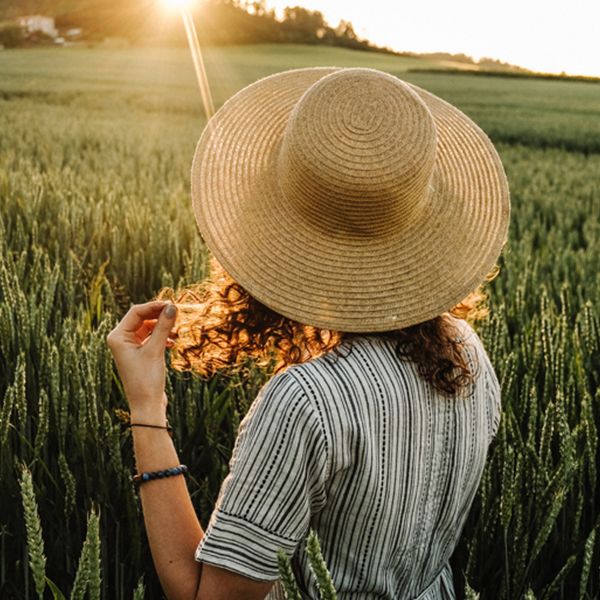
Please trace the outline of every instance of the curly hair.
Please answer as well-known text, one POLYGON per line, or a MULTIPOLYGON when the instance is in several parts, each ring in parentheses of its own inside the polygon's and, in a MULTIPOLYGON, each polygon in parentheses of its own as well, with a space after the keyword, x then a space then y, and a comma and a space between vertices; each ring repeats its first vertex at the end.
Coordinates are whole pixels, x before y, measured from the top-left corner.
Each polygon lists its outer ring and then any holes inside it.
MULTIPOLYGON (((362 334, 325 329, 303 324, 277 313, 254 298, 226 272, 217 260, 211 257, 209 277, 202 282, 176 290, 164 287, 158 294, 158 299, 169 299, 178 305, 177 332, 170 354, 171 367, 180 371, 193 371, 206 378, 219 371, 240 368, 250 359, 262 367, 274 367, 275 373, 293 364, 302 363, 334 350, 335 355, 342 341, 362 334)), ((426 321, 406 328, 369 334, 394 340, 396 353, 400 360, 413 360, 420 374, 440 392, 452 396, 474 379, 457 338, 457 329, 450 316, 472 322, 488 315, 487 298, 482 284, 448 312, 426 321)), ((491 280, 499 273, 497 265, 486 278, 486 282, 491 280)))

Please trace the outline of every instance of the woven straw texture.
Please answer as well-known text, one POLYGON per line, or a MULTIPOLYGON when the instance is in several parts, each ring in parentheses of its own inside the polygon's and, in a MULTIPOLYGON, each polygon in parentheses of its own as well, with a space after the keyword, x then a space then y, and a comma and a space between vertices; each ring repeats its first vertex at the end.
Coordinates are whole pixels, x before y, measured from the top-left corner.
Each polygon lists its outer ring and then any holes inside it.
POLYGON ((478 286, 493 267, 507 238, 510 210, 508 182, 500 159, 487 135, 461 111, 431 93, 384 72, 365 68, 318 67, 289 70, 263 78, 237 92, 212 117, 198 142, 192 167, 192 199, 196 220, 203 239, 227 272, 255 298, 284 316, 309 325, 350 332, 374 332, 402 328, 433 318, 454 306, 478 286))

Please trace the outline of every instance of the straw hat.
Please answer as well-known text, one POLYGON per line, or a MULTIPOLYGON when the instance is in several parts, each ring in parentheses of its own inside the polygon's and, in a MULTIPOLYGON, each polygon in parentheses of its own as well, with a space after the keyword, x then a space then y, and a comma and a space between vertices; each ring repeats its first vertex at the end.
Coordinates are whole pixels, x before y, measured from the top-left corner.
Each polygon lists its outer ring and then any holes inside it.
POLYGON ((316 67, 290 70, 262 78, 233 95, 212 117, 199 140, 192 165, 192 194, 194 214, 203 240, 227 272, 255 298, 282 315, 308 325, 350 332, 386 331, 419 323, 447 311, 473 291, 492 269, 507 238, 510 208, 509 188, 501 160, 487 135, 461 111, 429 92, 389 74, 369 68, 316 67))

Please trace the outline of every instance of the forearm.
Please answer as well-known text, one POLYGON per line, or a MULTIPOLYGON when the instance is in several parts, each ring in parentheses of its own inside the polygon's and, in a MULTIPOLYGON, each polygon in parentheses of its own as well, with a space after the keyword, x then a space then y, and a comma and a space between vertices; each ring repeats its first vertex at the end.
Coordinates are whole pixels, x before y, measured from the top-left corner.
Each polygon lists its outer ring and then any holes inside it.
MULTIPOLYGON (((201 564, 194 559, 194 551, 204 534, 192 504, 184 476, 173 476, 145 482, 139 487, 146 530, 154 563, 165 594, 169 600, 194 600, 199 585, 201 564)), ((138 472, 156 471, 179 465, 179 459, 171 438, 166 430, 141 427, 132 427, 135 455, 138 472)), ((132 414, 132 422, 165 423, 165 417, 132 414)))

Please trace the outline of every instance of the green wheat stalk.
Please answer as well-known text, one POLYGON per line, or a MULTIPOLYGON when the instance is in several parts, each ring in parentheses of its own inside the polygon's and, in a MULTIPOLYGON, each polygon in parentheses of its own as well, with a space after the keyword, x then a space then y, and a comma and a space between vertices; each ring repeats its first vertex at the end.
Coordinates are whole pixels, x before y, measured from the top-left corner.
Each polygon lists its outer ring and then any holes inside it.
POLYGON ((573 554, 567 560, 564 565, 552 581, 547 587, 544 591, 542 598, 544 600, 550 600, 555 598, 555 594, 558 590, 560 586, 574 565, 577 559, 577 555, 573 554))
POLYGON ((37 594, 39 598, 43 598, 46 585, 46 558, 44 552, 44 546, 41 523, 33 485, 32 476, 27 466, 23 463, 21 471, 20 484, 27 538, 27 545, 29 557, 29 563, 37 594))
POLYGON ((281 582, 287 599, 292 600, 301 600, 301 595, 294 576, 289 558, 282 549, 277 550, 278 565, 281 582))
POLYGON ((579 598, 584 598, 585 592, 589 577, 594 551, 596 528, 594 528, 589 535, 586 541, 584 549, 583 563, 579 586, 579 598))
POLYGON ((0 447, 4 447, 8 439, 15 398, 14 388, 11 386, 6 389, 3 401, 2 407, 0 411, 0 447))
POLYGON ((90 600, 100 600, 101 594, 101 554, 100 529, 100 518, 99 513, 92 509, 88 518, 88 528, 86 540, 89 544, 88 562, 89 566, 89 596, 90 600))
POLYGON ((315 577, 320 594, 323 600, 337 600, 337 595, 328 569, 323 558, 318 537, 315 531, 311 529, 306 543, 307 555, 309 560, 309 564, 315 577))
POLYGON ((470 585, 466 579, 465 580, 465 591, 464 589, 465 596, 465 600, 479 600, 480 596, 480 594, 473 589, 470 585))
POLYGON ((133 600, 144 600, 145 596, 145 586, 143 581, 143 577, 142 575, 139 579, 135 589, 134 588, 133 596, 133 600))
POLYGON ((39 455, 47 438, 49 429, 49 399, 46 391, 42 389, 40 392, 39 398, 37 428, 34 444, 34 452, 37 457, 39 455))
POLYGON ((99 600, 101 593, 101 571, 99 527, 99 515, 92 509, 88 514, 86 539, 84 541, 70 598, 73 600, 83 600, 86 591, 88 591, 90 600, 99 600))
POLYGON ((75 507, 76 487, 76 479, 70 469, 65 455, 61 452, 58 457, 58 465, 61 477, 65 486, 64 501, 64 512, 65 520, 69 519, 71 513, 75 507))

